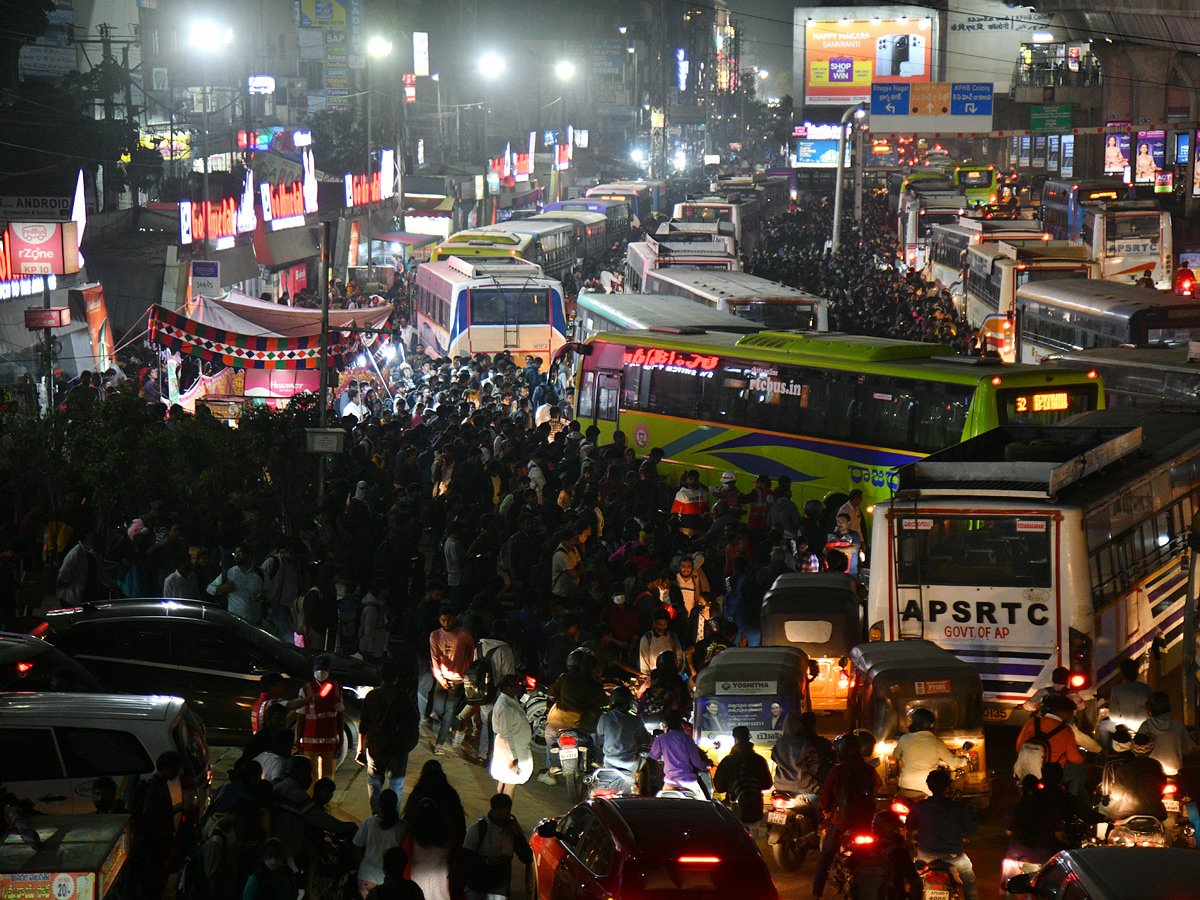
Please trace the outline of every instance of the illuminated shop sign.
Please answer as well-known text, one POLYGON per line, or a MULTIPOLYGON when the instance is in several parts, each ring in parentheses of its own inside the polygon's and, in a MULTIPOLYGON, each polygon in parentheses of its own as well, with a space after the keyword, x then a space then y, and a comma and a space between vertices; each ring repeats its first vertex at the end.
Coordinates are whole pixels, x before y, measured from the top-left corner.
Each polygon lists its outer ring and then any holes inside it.
POLYGON ((661 369, 682 374, 694 374, 709 378, 719 363, 719 356, 710 356, 663 349, 641 347, 623 352, 623 364, 640 366, 646 369, 661 369))

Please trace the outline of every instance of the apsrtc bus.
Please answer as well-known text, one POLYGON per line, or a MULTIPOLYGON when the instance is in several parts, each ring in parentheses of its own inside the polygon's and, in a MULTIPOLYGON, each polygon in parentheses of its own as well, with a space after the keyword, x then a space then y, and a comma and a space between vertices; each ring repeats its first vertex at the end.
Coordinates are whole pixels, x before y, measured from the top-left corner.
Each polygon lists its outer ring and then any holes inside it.
POLYGON ((686 334, 704 331, 750 334, 762 330, 758 323, 675 296, 647 294, 620 294, 619 293, 581 292, 577 299, 575 323, 575 340, 582 343, 604 332, 645 330, 666 333, 686 334))
POLYGON ((1186 345, 1178 344, 1109 347, 1053 353, 1043 357, 1040 364, 1058 368, 1097 373, 1103 383, 1106 408, 1150 408, 1173 407, 1200 410, 1200 345, 1190 343, 1186 345))
POLYGON ((961 311, 961 304, 967 251, 970 246, 1002 240, 1019 239, 1040 239, 1043 233, 1035 224, 1019 220, 993 219, 960 216, 956 222, 933 224, 928 242, 927 255, 927 278, 939 286, 948 289, 961 311))
POLYGON ((826 298, 739 271, 722 271, 711 269, 659 268, 647 272, 643 290, 648 293, 678 296, 760 323, 764 328, 828 331, 828 302, 826 298))
POLYGON ((608 240, 614 244, 629 238, 631 227, 630 223, 631 209, 627 200, 606 200, 599 198, 582 197, 563 201, 556 201, 544 204, 542 209, 543 213, 552 213, 560 211, 573 212, 593 212, 605 215, 607 222, 606 231, 608 240))
MULTIPOLYGON (((645 241, 629 242, 626 255, 624 293, 641 293, 650 272, 660 268, 687 268, 709 270, 740 271, 739 259, 728 252, 723 241, 667 240, 648 235, 645 241)), ((689 235, 689 237, 709 237, 706 235, 689 235)))

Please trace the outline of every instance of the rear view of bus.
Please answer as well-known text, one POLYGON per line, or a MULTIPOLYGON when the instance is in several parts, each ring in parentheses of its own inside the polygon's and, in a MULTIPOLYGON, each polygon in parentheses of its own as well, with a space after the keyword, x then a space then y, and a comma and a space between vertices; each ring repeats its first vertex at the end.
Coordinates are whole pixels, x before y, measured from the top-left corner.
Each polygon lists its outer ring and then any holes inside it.
MULTIPOLYGON (((1122 659, 1148 660, 1161 678, 1178 665, 1189 573, 1183 559, 1192 518, 1200 509, 1200 413, 1117 410, 1086 413, 1054 427, 1005 427, 901 468, 894 500, 876 505, 873 523, 873 562, 868 611, 871 640, 930 639, 978 668, 983 681, 986 720, 1015 722, 1026 715, 1019 707, 1038 689, 1049 685, 1054 667, 1068 668, 1071 686, 1088 702, 1115 676, 1122 659)), ((1093 705, 1084 717, 1096 721, 1093 705)))

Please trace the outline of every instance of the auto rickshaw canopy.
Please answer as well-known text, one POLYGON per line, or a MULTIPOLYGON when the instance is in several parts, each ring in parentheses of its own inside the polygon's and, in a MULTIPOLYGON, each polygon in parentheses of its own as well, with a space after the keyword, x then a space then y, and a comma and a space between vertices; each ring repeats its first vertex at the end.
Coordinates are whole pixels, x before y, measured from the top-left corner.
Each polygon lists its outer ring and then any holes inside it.
POLYGON ((764 646, 790 646, 802 649, 810 657, 846 657, 854 645, 863 641, 861 605, 850 578, 842 573, 788 573, 778 577, 764 597, 761 613, 762 642, 764 646))

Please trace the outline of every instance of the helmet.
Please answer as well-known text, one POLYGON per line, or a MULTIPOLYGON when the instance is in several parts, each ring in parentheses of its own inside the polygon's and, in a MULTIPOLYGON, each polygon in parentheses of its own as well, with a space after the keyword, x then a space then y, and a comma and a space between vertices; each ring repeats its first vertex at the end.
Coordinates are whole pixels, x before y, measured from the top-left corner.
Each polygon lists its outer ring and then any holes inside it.
POLYGON ((923 707, 917 707, 910 713, 910 723, 909 732, 917 732, 927 730, 932 730, 936 722, 936 718, 931 711, 923 707))
POLYGON ((722 474, 721 479, 722 484, 728 484, 726 483, 736 482, 737 477, 736 473, 731 470, 727 470, 722 474))
POLYGON ((1153 735, 1148 733, 1138 733, 1133 736, 1132 743, 1132 749, 1135 755, 1148 755, 1152 753, 1155 747, 1155 739, 1153 735))
POLYGON ((612 689, 609 696, 610 706, 615 709, 619 709, 628 710, 632 704, 633 700, 633 695, 629 688, 625 685, 619 684, 612 689))
POLYGON ((660 653, 656 659, 655 668, 662 668, 677 669, 678 665, 678 661, 674 651, 668 650, 660 653))
POLYGON ((846 733, 839 735, 832 744, 839 762, 852 756, 862 756, 862 746, 857 737, 854 733, 846 733))
POLYGON ((874 835, 881 838, 894 836, 900 832, 902 825, 899 815, 888 808, 877 812, 874 816, 872 822, 872 831, 874 835))
POLYGON ((1114 730, 1111 736, 1111 747, 1114 752, 1122 752, 1131 749, 1131 745, 1133 740, 1133 736, 1127 727, 1123 725, 1118 725, 1114 730))
POLYGON ((876 739, 872 733, 864 729, 859 729, 854 732, 854 737, 858 740, 860 748, 861 754, 864 758, 869 759, 874 756, 876 743, 876 739))
POLYGON ((566 666, 568 670, 577 670, 590 671, 594 670, 596 663, 596 658, 593 651, 584 647, 577 647, 570 652, 566 658, 566 666))

